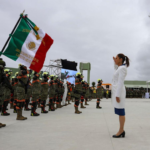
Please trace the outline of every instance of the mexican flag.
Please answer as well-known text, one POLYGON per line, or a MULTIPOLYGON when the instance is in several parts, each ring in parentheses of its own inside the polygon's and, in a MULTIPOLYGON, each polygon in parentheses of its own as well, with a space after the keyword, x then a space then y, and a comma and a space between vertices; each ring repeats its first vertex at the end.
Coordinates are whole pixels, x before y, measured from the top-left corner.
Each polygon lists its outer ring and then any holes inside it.
POLYGON ((21 20, 13 35, 10 35, 11 37, 10 41, 6 49, 2 54, 13 60, 18 62, 37 72, 39 72, 42 68, 45 60, 46 54, 49 49, 53 43, 53 39, 46 33, 41 29, 38 28, 27 16, 28 15, 21 15, 21 20))

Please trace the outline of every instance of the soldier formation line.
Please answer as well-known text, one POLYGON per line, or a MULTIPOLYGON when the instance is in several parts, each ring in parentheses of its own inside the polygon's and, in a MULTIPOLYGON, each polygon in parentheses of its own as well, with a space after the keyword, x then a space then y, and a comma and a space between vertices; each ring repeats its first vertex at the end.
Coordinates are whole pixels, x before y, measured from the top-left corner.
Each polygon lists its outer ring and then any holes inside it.
MULTIPOLYGON (((28 120, 26 119, 28 118, 23 116, 23 110, 26 111, 31 111, 31 116, 37 116, 41 115, 36 112, 37 107, 41 109, 41 113, 45 113, 45 114, 49 111, 54 111, 59 108, 69 105, 71 101, 75 103, 74 104, 75 114, 79 114, 83 113, 78 109, 80 103, 80 108, 87 108, 83 105, 90 105, 86 102, 92 100, 92 94, 95 89, 96 91, 97 100, 96 104, 96 108, 101 109, 100 104, 100 100, 102 97, 102 90, 103 92, 102 84, 102 80, 98 78, 97 89, 93 87, 89 87, 89 84, 83 80, 83 76, 80 72, 76 74, 75 85, 68 82, 65 83, 60 79, 56 76, 52 75, 50 75, 46 72, 42 73, 42 78, 40 78, 40 74, 31 70, 27 70, 26 66, 20 64, 19 67, 19 72, 15 72, 15 76, 11 77, 12 72, 8 69, 5 69, 5 63, 0 57, 0 111, 2 116, 7 116, 11 114, 7 112, 8 108, 7 109, 9 102, 10 104, 10 109, 13 109, 13 113, 17 114, 16 120, 28 120), (49 100, 48 104, 45 103, 48 98, 49 100), (67 92, 66 92, 64 87, 65 87, 66 85, 67 92), (46 109, 45 111, 46 106, 48 106, 48 111, 46 109), (31 105, 31 109, 27 106, 31 105)), ((0 128, 6 126, 6 124, 0 123, 0 128)), ((109 92, 108 90, 106 93, 106 98, 108 98, 109 92)))

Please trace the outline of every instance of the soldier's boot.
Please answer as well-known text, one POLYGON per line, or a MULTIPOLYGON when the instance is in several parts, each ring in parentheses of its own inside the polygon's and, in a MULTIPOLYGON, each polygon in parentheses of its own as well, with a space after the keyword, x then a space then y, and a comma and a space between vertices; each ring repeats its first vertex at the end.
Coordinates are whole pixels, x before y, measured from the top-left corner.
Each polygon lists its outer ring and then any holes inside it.
POLYGON ((17 111, 17 116, 16 120, 25 120, 21 115, 21 109, 20 109, 18 110, 17 111))
POLYGON ((39 116, 39 114, 35 112, 35 109, 33 107, 31 110, 31 116, 39 116))
POLYGON ((75 112, 76 114, 80 114, 79 110, 78 112, 78 107, 73 107, 75 108, 75 112))
POLYGON ((36 111, 36 102, 33 102, 32 105, 31 112, 31 116, 40 116, 38 115, 40 114, 36 113, 35 109, 36 111))
POLYGON ((99 106, 99 104, 98 102, 96 108, 100 109, 103 108, 99 106))
POLYGON ((85 105, 89 105, 87 102, 87 100, 85 100, 85 105))
POLYGON ((43 105, 41 105, 41 113, 47 113, 49 112, 45 110, 45 106, 43 105))
POLYGON ((80 112, 77 106, 77 112, 82 113, 81 110, 80 112))
POLYGON ((55 111, 54 104, 52 103, 53 104, 49 104, 49 111, 55 111))
POLYGON ((0 123, 0 128, 3 127, 5 127, 7 125, 5 124, 0 123))
POLYGON ((87 108, 83 106, 83 102, 82 101, 80 109, 81 108, 87 108))
POLYGON ((22 115, 22 109, 20 109, 21 115, 21 117, 25 120, 28 118, 23 116, 22 115))
POLYGON ((10 105, 10 109, 11 109, 15 108, 13 106, 13 102, 11 102, 10 105))
POLYGON ((31 109, 28 108, 29 102, 29 100, 26 100, 25 106, 24 110, 26 111, 30 111, 31 109))
MULTIPOLYGON (((6 110, 6 105, 4 104, 2 108, 2 112, 1 115, 3 116, 7 116, 11 114, 9 113, 7 113, 6 110)), ((4 101, 4 103, 5 103, 5 102, 4 101)))
POLYGON ((57 108, 61 108, 60 103, 62 102, 58 102, 57 104, 57 108))

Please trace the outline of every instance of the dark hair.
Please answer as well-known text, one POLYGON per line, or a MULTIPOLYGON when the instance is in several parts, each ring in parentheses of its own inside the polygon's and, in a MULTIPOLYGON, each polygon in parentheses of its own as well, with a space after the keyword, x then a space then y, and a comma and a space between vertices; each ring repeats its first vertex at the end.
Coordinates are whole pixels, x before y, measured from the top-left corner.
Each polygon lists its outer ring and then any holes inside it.
POLYGON ((117 55, 121 60, 122 57, 122 63, 123 65, 126 60, 126 63, 125 63, 127 66, 128 68, 130 64, 129 62, 129 58, 123 54, 121 53, 117 55))

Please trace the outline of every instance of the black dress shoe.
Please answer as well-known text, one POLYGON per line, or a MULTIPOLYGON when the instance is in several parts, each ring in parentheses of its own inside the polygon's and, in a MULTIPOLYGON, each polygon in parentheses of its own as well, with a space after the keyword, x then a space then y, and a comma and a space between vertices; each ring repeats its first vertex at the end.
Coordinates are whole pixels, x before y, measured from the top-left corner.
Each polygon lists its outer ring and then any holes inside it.
POLYGON ((115 135, 111 136, 114 138, 119 138, 123 137, 124 139, 125 135, 125 130, 124 132, 117 136, 115 135))

